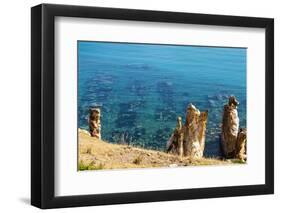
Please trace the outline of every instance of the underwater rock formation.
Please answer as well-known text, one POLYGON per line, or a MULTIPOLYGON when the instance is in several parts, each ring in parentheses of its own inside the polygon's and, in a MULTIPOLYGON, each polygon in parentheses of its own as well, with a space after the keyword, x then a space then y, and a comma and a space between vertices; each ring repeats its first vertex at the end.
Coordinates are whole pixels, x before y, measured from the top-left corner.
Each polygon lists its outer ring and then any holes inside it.
POLYGON ((189 157, 198 159, 203 157, 204 150, 205 146, 206 128, 208 115, 208 111, 202 112, 200 114, 200 112, 194 105, 190 104, 187 109, 186 122, 185 126, 184 143, 184 155, 189 157))
POLYGON ((100 117, 101 111, 100 113, 100 108, 98 108, 94 107, 96 108, 91 108, 89 111, 89 118, 88 120, 90 133, 92 137, 97 137, 95 138, 101 139, 101 130, 100 117))
POLYGON ((241 159, 239 160, 245 161, 247 157, 246 154, 246 148, 247 136, 247 132, 245 128, 240 128, 237 139, 236 150, 236 158, 241 159))
POLYGON ((231 158, 235 157, 236 144, 239 130, 239 119, 238 114, 237 107, 239 103, 235 97, 230 95, 228 104, 225 105, 224 108, 222 123, 222 132, 221 139, 222 149, 223 153, 226 158, 231 158))
POLYGON ((119 111, 117 115, 117 117, 115 121, 115 125, 119 128, 131 128, 135 126, 136 125, 137 113, 135 107, 130 103, 120 103, 119 106, 119 111))
POLYGON ((155 109, 155 113, 154 116, 155 120, 160 121, 165 121, 163 122, 170 121, 174 121, 176 117, 177 119, 177 114, 173 108, 171 107, 159 107, 155 109))

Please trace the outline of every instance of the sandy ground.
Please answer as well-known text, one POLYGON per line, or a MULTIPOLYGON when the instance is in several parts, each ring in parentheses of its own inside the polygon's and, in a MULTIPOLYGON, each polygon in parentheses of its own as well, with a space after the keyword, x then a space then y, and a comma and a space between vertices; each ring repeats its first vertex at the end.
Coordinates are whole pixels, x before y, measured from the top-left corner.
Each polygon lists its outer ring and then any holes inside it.
POLYGON ((196 160, 185 157, 179 157, 179 156, 159 151, 149 150, 132 146, 117 144, 113 144, 99 140, 90 136, 88 132, 84 130, 79 130, 79 170, 86 170, 109 169, 132 168, 141 168, 164 167, 191 166, 198 165, 223 165, 236 163, 232 160, 223 160, 212 158, 203 158, 199 160, 196 160))

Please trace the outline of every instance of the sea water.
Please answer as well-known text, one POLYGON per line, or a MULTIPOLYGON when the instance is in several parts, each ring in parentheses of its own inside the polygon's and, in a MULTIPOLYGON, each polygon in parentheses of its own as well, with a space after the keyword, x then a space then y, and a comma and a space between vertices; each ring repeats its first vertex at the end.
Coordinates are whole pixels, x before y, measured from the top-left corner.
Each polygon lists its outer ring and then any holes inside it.
POLYGON ((241 127, 246 127, 246 48, 218 47, 213 47, 178 45, 124 43, 104 42, 78 41, 78 127, 88 129, 88 120, 89 108, 96 106, 101 107, 101 131, 102 139, 112 143, 126 143, 150 149, 165 150, 166 143, 175 128, 177 117, 181 116, 185 123, 186 109, 189 103, 193 104, 201 111, 208 110, 209 114, 207 126, 205 156, 220 156, 220 138, 223 107, 228 101, 229 95, 235 95, 240 103, 238 109, 241 127))

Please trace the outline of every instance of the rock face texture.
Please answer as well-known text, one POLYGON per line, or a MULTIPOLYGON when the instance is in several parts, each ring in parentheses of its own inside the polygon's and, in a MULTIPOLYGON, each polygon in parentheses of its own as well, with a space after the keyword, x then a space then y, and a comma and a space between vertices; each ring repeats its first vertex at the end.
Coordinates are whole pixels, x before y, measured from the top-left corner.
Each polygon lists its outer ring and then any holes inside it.
POLYGON ((207 125, 208 112, 200 112, 194 105, 190 104, 187 109, 186 122, 185 126, 184 143, 184 152, 185 156, 198 159, 198 158, 202 158, 203 156, 205 145, 206 123, 207 125))
MULTIPOLYGON (((206 136, 206 131, 208 116, 208 111, 200 112, 193 104, 189 104, 187 108, 186 117, 186 122, 183 126, 181 117, 178 117, 177 126, 171 136, 167 143, 167 152, 173 153, 182 156, 184 156, 195 159, 199 159, 203 157, 204 153, 206 136)), ((247 132, 245 128, 239 128, 239 119, 238 114, 237 107, 239 103, 234 96, 230 96, 228 102, 224 107, 223 117, 222 122, 222 126, 221 143, 223 155, 226 158, 237 158, 244 162, 247 158, 246 154, 247 132)))
POLYGON ((238 157, 239 159, 244 160, 246 155, 246 129, 240 129, 239 131, 239 119, 238 114, 237 107, 239 103, 235 97, 230 95, 228 104, 225 105, 224 108, 222 123, 222 130, 221 141, 222 149, 223 153, 226 158, 234 158, 238 157))
POLYGON ((205 112, 201 112, 199 122, 200 126, 199 124, 199 138, 200 148, 202 152, 202 157, 203 155, 204 149, 205 149, 206 133, 207 124, 208 116, 208 111, 203 111, 205 112))
MULTIPOLYGON (((182 118, 178 116, 176 127, 173 132, 167 143, 167 152, 179 155, 179 157, 187 157, 191 159, 201 159, 204 154, 206 135, 206 130, 208 118, 208 111, 200 112, 193 104, 189 104, 186 111, 186 120, 184 126, 182 123, 182 118)), ((239 120, 237 108, 239 103, 234 96, 230 96, 228 103, 224 107, 222 123, 222 127, 221 142, 223 154, 225 158, 237 158, 244 162, 247 158, 246 154, 247 132, 245 128, 239 128, 239 120)), ((88 118, 90 136, 101 140, 101 126, 100 119, 101 113, 100 108, 94 107, 89 110, 89 120, 88 118)), ((132 139, 126 131, 125 133, 121 135, 121 144, 129 144, 132 139)))
POLYGON ((222 124, 222 133, 221 137, 222 149, 223 153, 226 158, 233 158, 235 154, 237 138, 239 130, 239 119, 238 115, 237 106, 239 103, 234 96, 230 96, 228 104, 227 103, 224 107, 223 117, 222 124))
POLYGON ((181 156, 184 156, 196 159, 202 158, 203 156, 205 146, 206 124, 207 124, 208 112, 200 112, 194 105, 190 104, 187 109, 186 122, 184 126, 182 124, 182 120, 180 116, 178 119, 177 126, 167 143, 167 151, 173 153, 177 154, 181 156))
POLYGON ((99 108, 91 108, 89 111, 89 118, 88 120, 89 124, 89 128, 91 136, 96 138, 101 139, 101 131, 100 116, 101 112, 99 108))
POLYGON ((246 148, 247 136, 247 132, 245 128, 240 128, 240 130, 238 134, 236 148, 236 158, 241 159, 239 160, 245 161, 247 157, 246 154, 246 148))
POLYGON ((177 154, 182 157, 184 152, 183 147, 184 129, 182 125, 182 119, 183 118, 179 117, 177 119, 177 124, 175 129, 167 143, 167 152, 169 152, 177 154))

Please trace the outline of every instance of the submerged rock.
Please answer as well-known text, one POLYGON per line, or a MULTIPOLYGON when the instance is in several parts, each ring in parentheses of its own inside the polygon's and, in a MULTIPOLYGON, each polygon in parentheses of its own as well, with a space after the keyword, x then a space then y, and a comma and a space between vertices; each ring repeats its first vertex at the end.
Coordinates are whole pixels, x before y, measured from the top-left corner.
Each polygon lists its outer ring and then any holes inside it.
POLYGON ((137 113, 132 111, 133 112, 128 111, 128 112, 120 114, 118 114, 118 116, 115 122, 116 127, 119 128, 130 128, 135 126, 136 125, 137 113))
POLYGON ((138 80, 136 80, 134 81, 128 85, 127 89, 131 92, 135 94, 136 96, 143 97, 147 94, 147 90, 148 90, 147 86, 145 86, 145 82, 138 80))
POLYGON ((168 127, 163 127, 165 128, 158 129, 155 133, 151 135, 151 140, 146 142, 148 143, 146 144, 148 144, 152 147, 157 148, 161 147, 160 149, 162 149, 165 147, 162 147, 163 145, 164 144, 167 142, 167 138, 169 138, 172 130, 168 127))
POLYGON ((133 134, 133 138, 134 140, 138 140, 146 134, 146 129, 142 127, 138 128, 139 127, 135 128, 133 132, 135 132, 133 134))
POLYGON ((115 124, 118 129, 127 128, 131 128, 135 126, 137 121, 137 113, 136 111, 137 109, 134 103, 135 102, 129 102, 125 103, 120 103, 119 106, 119 111, 117 115, 117 117, 115 121, 115 124))

